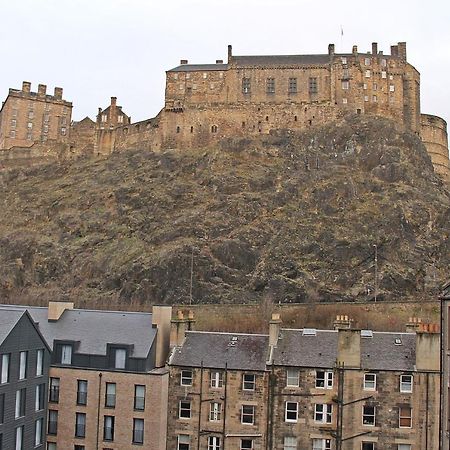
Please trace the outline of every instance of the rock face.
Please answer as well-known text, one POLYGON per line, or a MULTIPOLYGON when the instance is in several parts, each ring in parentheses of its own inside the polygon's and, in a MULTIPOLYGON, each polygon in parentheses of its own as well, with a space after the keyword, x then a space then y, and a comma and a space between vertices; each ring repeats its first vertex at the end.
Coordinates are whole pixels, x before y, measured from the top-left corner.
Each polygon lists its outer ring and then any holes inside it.
POLYGON ((211 149, 153 153, 136 151, 114 154, 107 159, 70 162, 23 170, 16 169, 0 174, 0 295, 3 301, 44 302, 50 299, 71 299, 79 305, 122 302, 179 303, 238 303, 256 301, 268 296, 276 302, 297 302, 372 299, 375 291, 375 245, 377 250, 377 299, 428 298, 435 295, 449 274, 450 193, 434 173, 425 148, 417 137, 396 128, 392 122, 382 119, 350 117, 338 122, 300 134, 280 130, 257 140, 230 139, 211 149))

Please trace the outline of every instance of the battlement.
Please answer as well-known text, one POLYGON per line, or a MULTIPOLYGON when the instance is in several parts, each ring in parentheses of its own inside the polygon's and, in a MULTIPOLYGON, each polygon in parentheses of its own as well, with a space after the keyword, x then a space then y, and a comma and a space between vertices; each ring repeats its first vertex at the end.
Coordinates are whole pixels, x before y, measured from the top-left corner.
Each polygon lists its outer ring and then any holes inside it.
POLYGON ((63 99, 63 88, 55 87, 53 95, 47 94, 47 86, 43 84, 38 84, 38 91, 36 92, 31 91, 31 82, 23 81, 21 90, 10 88, 9 91, 9 96, 20 98, 25 98, 31 100, 43 101, 60 103, 71 107, 72 103, 63 99))

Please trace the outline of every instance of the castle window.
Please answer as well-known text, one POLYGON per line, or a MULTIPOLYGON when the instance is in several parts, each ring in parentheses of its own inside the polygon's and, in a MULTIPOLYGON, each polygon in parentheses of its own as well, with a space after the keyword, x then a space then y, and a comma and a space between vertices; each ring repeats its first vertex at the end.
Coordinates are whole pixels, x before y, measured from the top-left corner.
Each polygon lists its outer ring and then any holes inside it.
POLYGON ((103 114, 101 120, 103 122, 107 122, 108 118, 109 117, 105 114, 103 114))
POLYGON ((211 128, 211 133, 217 133, 218 128, 217 125, 212 125, 211 128))
POLYGON ((123 123, 123 115, 119 115, 118 118, 118 123, 123 123))
POLYGON ((386 67, 387 63, 387 60, 386 59, 382 59, 381 61, 381 65, 382 67, 386 67))
POLYGON ((382 71, 381 73, 382 77, 382 79, 386 79, 387 77, 387 72, 386 71, 382 71))
POLYGON ((364 83, 363 85, 363 89, 366 90, 367 90, 367 83, 364 83))
POLYGON ((364 101, 367 102, 369 101, 369 96, 367 95, 364 96, 364 101))
POLYGON ((269 94, 275 93, 275 79, 273 78, 267 78, 266 83, 266 93, 271 93, 269 94))
POLYGON ((377 89, 377 83, 373 83, 373 90, 376 91, 377 89))
POLYGON ((308 81, 308 89, 310 94, 316 94, 318 91, 317 78, 315 77, 310 77, 308 81))
POLYGON ((246 127, 246 123, 244 120, 242 123, 242 128, 245 128, 246 127))
POLYGON ((194 128, 192 125, 190 128, 190 132, 193 133, 194 132, 194 128))
POLYGON ((344 70, 343 68, 343 78, 348 79, 349 77, 349 71, 346 67, 344 70))
POLYGON ((343 104, 347 104, 348 102, 347 98, 343 98, 342 100, 343 104))
POLYGON ((48 123, 50 118, 49 114, 44 114, 44 119, 43 119, 45 123, 48 123))
POLYGON ((377 96, 375 95, 373 95, 372 100, 375 104, 377 101, 377 96))
POLYGON ((12 112, 12 117, 17 117, 18 113, 18 110, 17 109, 13 109, 12 112))
POLYGON ((10 133, 10 138, 13 138, 14 139, 16 135, 16 131, 15 130, 11 130, 10 133))
POLYGON ((297 122, 298 118, 297 116, 294 116, 294 121, 297 122))
POLYGON ((64 136, 66 135, 66 129, 67 128, 63 127, 61 129, 61 135, 64 136))
POLYGON ((343 65, 346 65, 347 63, 347 57, 341 57, 341 61, 343 65))
POLYGON ((370 70, 366 70, 365 75, 366 78, 370 78, 371 75, 371 71, 370 70))
POLYGON ((245 94, 250 94, 251 92, 251 82, 250 78, 248 78, 244 77, 242 81, 242 92, 245 94))
POLYGON ((32 122, 28 122, 27 125, 27 127, 30 131, 33 127, 33 123, 32 122))
POLYGON ((17 121, 15 120, 17 119, 12 119, 11 122, 11 128, 16 128, 17 121))
POLYGON ((269 116, 266 116, 265 120, 268 121, 269 121, 269 116))
POLYGON ((293 93, 297 93, 297 78, 289 78, 288 89, 288 93, 293 94, 293 93))
POLYGON ((29 119, 33 119, 34 117, 34 113, 33 111, 29 111, 28 113, 28 117, 29 119))
POLYGON ((30 140, 31 142, 32 138, 32 134, 33 133, 29 132, 27 134, 27 140, 30 140))
POLYGON ((179 90, 184 90, 185 87, 183 83, 180 83, 179 88, 179 90))
POLYGON ((203 74, 203 79, 207 79, 207 75, 208 76, 206 72, 204 73, 203 74))
POLYGON ((176 133, 180 133, 181 130, 179 126, 177 126, 176 129, 176 133))
POLYGON ((210 83, 210 88, 212 91, 215 87, 215 84, 214 83, 210 83))
POLYGON ((190 73, 186 73, 186 77, 185 75, 186 79, 190 79, 190 73))
POLYGON ((395 86, 391 84, 389 87, 389 91, 392 92, 396 91, 395 90, 395 86))
POLYGON ((341 82, 342 86, 343 91, 344 90, 348 90, 350 86, 350 85, 349 81, 345 80, 341 82))
POLYGON ((178 73, 175 73, 173 76, 173 77, 176 81, 178 78, 178 73))
POLYGON ((44 125, 43 127, 43 131, 44 133, 48 133, 49 128, 48 125, 44 125))
POLYGON ((366 66, 369 66, 371 63, 371 59, 369 58, 365 58, 364 62, 366 66))

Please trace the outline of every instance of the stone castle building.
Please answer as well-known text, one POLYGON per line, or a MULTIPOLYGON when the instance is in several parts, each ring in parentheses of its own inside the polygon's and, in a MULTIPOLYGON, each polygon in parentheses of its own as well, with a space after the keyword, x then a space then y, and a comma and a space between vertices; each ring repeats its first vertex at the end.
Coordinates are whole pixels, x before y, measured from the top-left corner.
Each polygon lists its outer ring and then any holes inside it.
MULTIPOLYGON (((420 113, 420 74, 407 60, 406 42, 391 46, 391 54, 384 54, 373 42, 371 52, 360 53, 355 45, 350 53, 336 53, 334 45, 330 44, 326 54, 304 55, 233 56, 232 47, 228 45, 228 61, 216 60, 215 64, 189 64, 187 60, 181 60, 180 65, 166 72, 165 106, 156 117, 135 123, 116 105, 116 98, 112 97, 110 106, 104 110, 99 109, 95 127, 85 121, 74 123, 71 132, 71 148, 74 153, 92 152, 102 154, 129 149, 150 149, 155 151, 170 148, 204 147, 226 137, 245 137, 267 134, 276 129, 300 130, 328 123, 349 114, 371 114, 389 118, 421 137, 429 153, 436 172, 445 179, 450 180, 450 172, 446 123, 442 118, 420 113)), ((0 139, 0 148, 4 148, 0 139)))

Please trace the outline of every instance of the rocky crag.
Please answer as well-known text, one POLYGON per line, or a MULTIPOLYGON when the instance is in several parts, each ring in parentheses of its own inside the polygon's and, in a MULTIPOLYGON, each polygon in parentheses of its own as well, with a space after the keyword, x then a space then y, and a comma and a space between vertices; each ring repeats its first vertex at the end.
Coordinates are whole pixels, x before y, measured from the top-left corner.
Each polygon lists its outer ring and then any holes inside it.
POLYGON ((114 154, 107 158, 63 162, 25 169, 11 169, 0 173, 0 296, 3 302, 44 303, 51 299, 73 300, 78 305, 109 305, 145 303, 239 303, 259 301, 304 302, 374 299, 375 287, 377 300, 432 299, 449 274, 450 196, 448 189, 433 172, 431 161, 420 139, 387 120, 356 116, 302 134, 280 130, 258 139, 232 139, 221 141, 215 148, 157 153, 132 151, 114 154), (375 247, 377 251, 377 278, 375 274, 375 247))

